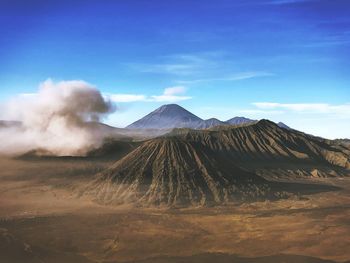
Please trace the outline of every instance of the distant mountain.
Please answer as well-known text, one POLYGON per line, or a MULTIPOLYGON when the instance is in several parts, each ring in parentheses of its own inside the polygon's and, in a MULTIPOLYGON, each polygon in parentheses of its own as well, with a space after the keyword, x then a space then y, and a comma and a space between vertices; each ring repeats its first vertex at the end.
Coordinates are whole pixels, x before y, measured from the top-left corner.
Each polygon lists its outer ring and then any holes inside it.
POLYGON ((232 118, 226 121, 227 124, 234 125, 238 125, 250 123, 256 122, 256 120, 248 119, 250 118, 240 117, 236 117, 232 118))
POLYGON ((176 104, 167 104, 169 105, 164 105, 155 110, 139 120, 126 127, 126 128, 131 129, 162 129, 181 128, 185 127, 192 128, 196 127, 201 124, 203 120, 180 106, 176 104))
MULTIPOLYGON (((234 118, 227 120, 225 123, 232 125, 253 124, 251 123, 257 122, 257 120, 253 120, 248 118, 242 117, 234 117, 234 118)), ((287 129, 290 130, 291 128, 282 122, 278 122, 277 125, 281 128, 287 129)))
MULTIPOLYGON (((195 127, 192 127, 194 129, 205 129, 217 126, 227 125, 226 123, 219 120, 215 118, 209 118, 211 119, 204 120, 199 123, 196 124, 195 127)), ((192 128, 191 127, 187 127, 190 128, 192 128)))
POLYGON ((281 128, 287 129, 290 130, 291 128, 282 122, 278 122, 277 125, 281 128))
POLYGON ((215 118, 212 118, 205 120, 202 119, 180 106, 176 104, 167 104, 169 105, 164 105, 137 121, 133 123, 126 127, 128 129, 163 129, 182 128, 201 129, 205 129, 217 126, 230 125, 239 125, 243 124, 252 123, 256 121, 247 118, 241 117, 236 117, 229 120, 225 122, 219 120, 215 118))
MULTIPOLYGON (((206 129, 218 126, 250 124, 258 121, 243 117, 235 117, 226 121, 222 121, 215 118, 204 120, 195 115, 177 104, 169 104, 167 105, 163 105, 139 120, 131 124, 125 128, 117 128, 102 123, 94 122, 89 122, 85 124, 85 128, 87 128, 93 132, 97 132, 107 137, 121 138, 126 137, 132 137, 136 139, 143 139, 155 137, 161 135, 174 128, 206 129)), ((8 121, 0 120, 0 128, 22 128, 22 123, 18 121, 8 121)), ((277 125, 286 129, 291 129, 290 127, 280 121, 277 125)))

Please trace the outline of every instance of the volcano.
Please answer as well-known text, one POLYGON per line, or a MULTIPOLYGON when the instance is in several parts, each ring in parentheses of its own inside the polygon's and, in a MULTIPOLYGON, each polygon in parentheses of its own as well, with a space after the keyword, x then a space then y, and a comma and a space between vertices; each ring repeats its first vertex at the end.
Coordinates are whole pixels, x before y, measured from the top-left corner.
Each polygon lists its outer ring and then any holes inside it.
POLYGON ((350 169, 350 149, 345 145, 339 145, 325 139, 308 135, 298 131, 285 129, 268 120, 260 120, 262 121, 241 127, 237 127, 231 126, 214 128, 207 130, 175 129, 167 136, 179 136, 189 142, 199 142, 206 147, 210 148, 216 155, 225 156, 229 156, 231 160, 252 162, 257 161, 263 161, 271 163, 275 162, 298 163, 308 163, 316 166, 320 164, 335 166, 350 169))
POLYGON ((349 155, 350 149, 343 146, 336 145, 326 140, 283 128, 266 119, 250 125, 237 127, 229 126, 222 126, 205 130, 175 129, 165 136, 147 141, 100 174, 83 189, 83 193, 93 194, 95 200, 104 204, 115 204, 134 203, 144 206, 207 206, 258 200, 281 198, 289 195, 286 185, 268 180, 248 167, 258 164, 265 166, 270 163, 281 167, 287 163, 296 167, 307 165, 313 167, 312 176, 322 174, 321 170, 315 172, 315 167, 337 167, 348 173, 350 168, 349 155))
POLYGON ((186 127, 193 128, 200 124, 203 120, 192 113, 188 111, 182 107, 176 104, 167 104, 169 105, 164 105, 155 110, 144 117, 128 126, 126 128, 133 129, 164 129, 179 128, 186 127))
POLYGON ((252 173, 245 171, 234 165, 232 161, 223 157, 218 158, 213 151, 199 143, 189 142, 180 138, 171 137, 167 138, 160 138, 148 141, 102 173, 87 187, 86 191, 95 196, 96 200, 105 204, 136 203, 141 205, 180 206, 197 206, 221 204, 250 200, 254 200, 277 197, 277 193, 273 191, 274 184, 252 173))

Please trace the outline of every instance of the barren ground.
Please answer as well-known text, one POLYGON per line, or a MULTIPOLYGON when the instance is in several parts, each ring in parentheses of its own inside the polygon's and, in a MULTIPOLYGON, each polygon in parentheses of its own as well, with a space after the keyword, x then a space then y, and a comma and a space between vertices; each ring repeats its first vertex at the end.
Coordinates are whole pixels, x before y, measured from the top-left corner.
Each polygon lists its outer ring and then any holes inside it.
MULTIPOLYGON (((94 174, 109 165, 108 161, 78 160, 44 160, 38 161, 12 160, 1 158, 0 163, 0 262, 38 262, 116 262, 133 261, 157 257, 146 262, 177 262, 163 256, 185 257, 205 253, 221 253, 253 258, 281 254, 309 256, 339 262, 350 261, 350 178, 308 179, 308 183, 322 183, 341 187, 341 190, 318 193, 288 200, 259 202, 232 207, 227 207, 180 209, 144 209, 132 207, 112 207, 100 206, 89 200, 76 198, 73 187, 86 181, 94 174)), ((320 262, 302 258, 296 262, 320 262)))

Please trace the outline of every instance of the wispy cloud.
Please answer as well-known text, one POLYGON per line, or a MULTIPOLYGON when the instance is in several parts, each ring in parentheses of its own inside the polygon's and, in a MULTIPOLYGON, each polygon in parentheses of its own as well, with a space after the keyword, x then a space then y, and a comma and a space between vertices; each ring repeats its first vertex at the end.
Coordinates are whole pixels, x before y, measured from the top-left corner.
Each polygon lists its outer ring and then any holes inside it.
POLYGON ((320 41, 316 41, 312 43, 304 44, 303 47, 309 47, 311 48, 335 46, 349 45, 350 44, 350 40, 322 40, 320 41))
POLYGON ((350 117, 350 104, 345 104, 333 105, 325 103, 285 103, 265 102, 258 102, 254 103, 251 103, 255 106, 260 109, 267 110, 286 110, 295 112, 300 113, 307 113, 328 114, 334 114, 340 116, 345 116, 350 117))
POLYGON ((242 72, 230 75, 225 77, 211 78, 196 79, 190 80, 181 80, 176 82, 186 84, 197 83, 205 82, 220 81, 236 81, 249 79, 261 77, 274 76, 274 74, 272 73, 261 71, 250 71, 248 72, 242 72))
POLYGON ((192 97, 183 95, 186 93, 186 88, 182 86, 176 86, 174 87, 169 87, 165 89, 161 95, 153 95, 149 96, 142 94, 105 94, 106 98, 107 97, 114 102, 120 103, 137 102, 175 102, 187 100, 191 99, 192 97))
POLYGON ((176 86, 174 87, 170 87, 165 89, 164 91, 164 95, 171 96, 178 94, 182 94, 186 92, 186 88, 183 86, 176 86))
POLYGON ((188 100, 192 98, 192 97, 181 95, 184 94, 186 92, 186 88, 181 86, 177 86, 175 87, 166 88, 162 95, 155 96, 151 96, 151 101, 162 102, 174 102, 188 100))
POLYGON ((262 77, 275 76, 271 72, 260 70, 241 71, 234 73, 229 73, 236 71, 231 69, 237 67, 230 57, 230 55, 222 51, 214 51, 208 52, 182 54, 174 54, 163 56, 157 59, 161 63, 132 63, 127 65, 140 72, 149 73, 171 75, 176 77, 175 83, 181 84, 192 84, 205 82, 224 81, 236 81, 262 77))
POLYGON ((205 53, 191 54, 174 54, 160 57, 155 59, 162 62, 156 63, 133 63, 127 64, 132 68, 140 72, 149 73, 166 74, 183 76, 188 75, 196 74, 204 71, 210 68, 217 66, 216 61, 215 63, 214 58, 216 58, 222 53, 216 52, 203 52, 205 53))
POLYGON ((345 31, 347 32, 343 32, 336 34, 332 34, 334 35, 324 37, 321 39, 317 39, 312 41, 308 43, 303 44, 302 46, 305 47, 315 48, 316 47, 325 47, 334 46, 349 45, 350 43, 350 31, 345 31))
POLYGON ((133 66, 141 72, 148 73, 170 74, 175 75, 188 75, 192 74, 196 72, 197 72, 198 65, 188 64, 182 64, 176 63, 178 64, 172 63, 165 63, 163 64, 134 64, 133 66))

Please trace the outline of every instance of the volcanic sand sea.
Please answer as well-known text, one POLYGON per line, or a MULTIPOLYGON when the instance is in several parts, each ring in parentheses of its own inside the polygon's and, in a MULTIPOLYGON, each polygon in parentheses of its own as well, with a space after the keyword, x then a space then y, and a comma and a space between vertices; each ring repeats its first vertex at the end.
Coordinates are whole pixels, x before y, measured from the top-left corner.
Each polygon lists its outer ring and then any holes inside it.
MULTIPOLYGON (((0 163, 0 234, 0 262, 41 262, 119 262, 159 257, 145 262, 190 262, 203 259, 224 261, 226 254, 235 254, 241 257, 256 257, 280 254, 311 256, 318 258, 342 262, 350 259, 350 226, 349 222, 350 210, 350 178, 313 178, 302 180, 308 183, 318 182, 341 187, 339 191, 330 191, 284 200, 258 202, 235 206, 177 209, 149 209, 126 206, 101 206, 86 198, 77 198, 74 194, 75 187, 88 181, 96 173, 110 165, 109 161, 87 159, 57 159, 29 161, 1 158, 0 163), (169 258, 164 256, 182 256, 186 258, 169 258), (226 253, 207 255, 202 253, 226 253)), ((320 262, 305 258, 299 258, 297 262, 320 262)), ((283 261, 290 256, 283 256, 283 261)))

